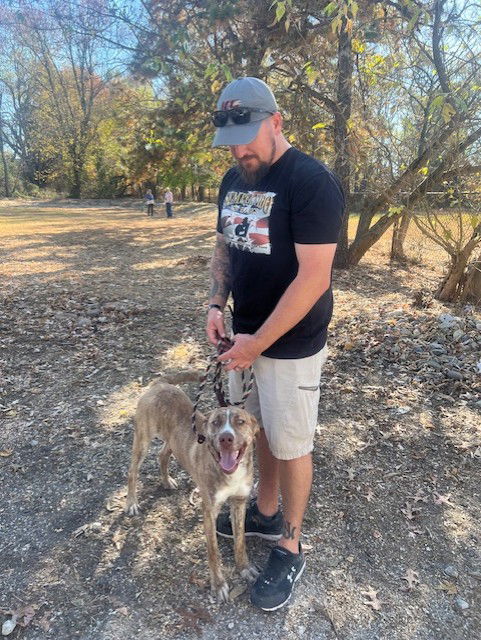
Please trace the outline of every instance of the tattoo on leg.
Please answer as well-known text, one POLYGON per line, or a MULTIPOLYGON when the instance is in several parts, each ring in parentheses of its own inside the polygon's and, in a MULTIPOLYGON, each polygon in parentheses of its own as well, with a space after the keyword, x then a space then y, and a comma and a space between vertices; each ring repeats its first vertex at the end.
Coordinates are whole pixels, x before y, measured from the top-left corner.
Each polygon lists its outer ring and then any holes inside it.
POLYGON ((283 535, 286 539, 290 539, 293 540, 295 537, 296 527, 292 527, 290 522, 285 521, 283 531, 283 535))

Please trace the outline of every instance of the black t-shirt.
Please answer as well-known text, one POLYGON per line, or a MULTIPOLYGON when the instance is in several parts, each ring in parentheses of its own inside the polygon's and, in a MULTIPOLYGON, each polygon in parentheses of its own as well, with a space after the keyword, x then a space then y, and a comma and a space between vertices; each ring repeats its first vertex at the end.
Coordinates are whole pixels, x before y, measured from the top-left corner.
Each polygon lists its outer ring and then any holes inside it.
MULTIPOLYGON (((229 247, 232 290, 234 305, 233 329, 235 333, 253 334, 264 322, 273 310, 289 285, 297 275, 298 265, 294 244, 328 244, 337 242, 344 210, 344 195, 338 178, 319 161, 291 147, 270 168, 268 174, 253 187, 244 182, 235 166, 226 173, 221 184, 219 195, 219 212, 217 230, 222 233, 229 247)), ((283 359, 308 357, 320 351, 326 342, 327 327, 332 316, 333 300, 330 286, 304 318, 267 349, 262 355, 283 359)))

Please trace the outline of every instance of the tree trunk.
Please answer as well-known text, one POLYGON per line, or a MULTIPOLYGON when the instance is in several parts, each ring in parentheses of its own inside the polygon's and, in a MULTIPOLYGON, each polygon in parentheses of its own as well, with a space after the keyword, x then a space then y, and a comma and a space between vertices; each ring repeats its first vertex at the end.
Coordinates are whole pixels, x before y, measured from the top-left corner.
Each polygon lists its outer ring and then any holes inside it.
POLYGON ((481 253, 475 260, 468 265, 467 270, 466 278, 462 293, 460 297, 460 301, 471 301, 477 304, 481 304, 481 253))
POLYGON ((452 259, 448 273, 440 285, 435 296, 439 300, 445 302, 454 302, 458 297, 459 292, 462 286, 465 275, 465 271, 467 263, 467 258, 464 258, 461 254, 452 259))
POLYGON ((82 186, 84 174, 85 158, 85 152, 80 146, 80 144, 73 143, 70 149, 70 153, 72 160, 72 182, 70 192, 70 198, 80 199, 81 197, 82 186))
POLYGON ((11 194, 10 187, 9 173, 8 162, 5 153, 4 147, 3 136, 2 132, 0 127, 0 154, 2 158, 4 176, 5 197, 9 198, 11 194))
POLYGON ((205 187, 204 185, 200 185, 198 191, 198 199, 200 202, 204 202, 205 200, 205 187))
POLYGON ((181 197, 182 201, 185 201, 186 197, 186 186, 187 185, 183 184, 180 189, 181 193, 181 197))
POLYGON ((466 269, 470 256, 480 241, 481 237, 481 223, 474 230, 470 239, 461 251, 456 256, 452 256, 449 271, 441 283, 436 293, 435 297, 441 301, 446 302, 453 302, 459 298, 466 284, 466 269))
POLYGON ((410 222, 412 218, 412 214, 406 212, 396 224, 393 233, 393 239, 390 260, 406 261, 406 256, 404 252, 404 244, 407 234, 410 222))
POLYGON ((339 36, 338 45, 337 86, 337 108, 335 112, 334 127, 334 135, 336 154, 334 169, 342 184, 346 199, 346 208, 333 266, 340 268, 347 268, 349 264, 348 258, 349 254, 348 231, 350 204, 350 183, 351 163, 350 158, 348 122, 351 114, 352 96, 353 57, 350 34, 346 28, 346 19, 344 18, 339 36))
POLYGON ((76 199, 80 199, 81 195, 82 182, 80 169, 74 167, 73 174, 73 178, 72 185, 70 191, 70 197, 76 199))
POLYGON ((349 248, 349 265, 357 265, 366 252, 374 245, 393 223, 399 218, 401 214, 397 214, 393 215, 385 214, 367 231, 358 239, 356 238, 349 248))
MULTIPOLYGON (((5 195, 8 199, 10 196, 10 190, 9 171, 7 159, 5 155, 4 144, 4 136, 1 123, 0 121, 0 154, 2 158, 4 177, 5 195)), ((0 113, 3 101, 3 96, 0 92, 0 113)))

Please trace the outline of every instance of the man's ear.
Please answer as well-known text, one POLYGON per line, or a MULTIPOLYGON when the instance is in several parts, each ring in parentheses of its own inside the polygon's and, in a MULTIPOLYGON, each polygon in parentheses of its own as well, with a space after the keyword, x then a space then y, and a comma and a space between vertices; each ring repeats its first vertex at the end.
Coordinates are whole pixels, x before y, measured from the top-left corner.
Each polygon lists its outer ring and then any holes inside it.
POLYGON ((281 132, 283 127, 283 120, 282 116, 280 112, 275 112, 272 117, 272 121, 274 128, 274 134, 278 136, 281 132))

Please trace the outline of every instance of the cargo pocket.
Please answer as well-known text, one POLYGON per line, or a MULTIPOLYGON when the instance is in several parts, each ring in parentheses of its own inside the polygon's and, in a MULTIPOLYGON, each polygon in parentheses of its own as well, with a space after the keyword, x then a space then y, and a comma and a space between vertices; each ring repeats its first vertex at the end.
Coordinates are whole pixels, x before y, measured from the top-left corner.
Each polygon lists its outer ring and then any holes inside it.
POLYGON ((318 409, 320 397, 320 384, 314 385, 309 385, 299 385, 297 393, 299 405, 299 411, 302 411, 303 420, 304 420, 307 438, 313 439, 317 424, 318 414, 318 409))
POLYGON ((283 417, 283 430, 284 436, 282 446, 285 452, 291 457, 297 457, 306 453, 311 450, 317 423, 318 408, 320 393, 319 384, 306 384, 295 387, 287 405, 283 417))

